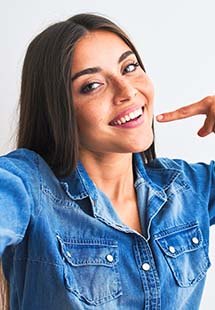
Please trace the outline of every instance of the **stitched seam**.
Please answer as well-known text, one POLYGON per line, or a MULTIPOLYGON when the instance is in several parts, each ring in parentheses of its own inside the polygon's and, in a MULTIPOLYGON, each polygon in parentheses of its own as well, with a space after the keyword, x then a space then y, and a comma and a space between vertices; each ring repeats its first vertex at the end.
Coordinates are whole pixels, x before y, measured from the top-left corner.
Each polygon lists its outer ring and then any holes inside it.
POLYGON ((59 266, 63 267, 64 265, 57 262, 51 262, 47 260, 43 259, 45 258, 37 259, 21 258, 16 258, 15 261, 21 261, 26 262, 39 263, 51 265, 55 266, 59 266))
POLYGON ((152 298, 156 300, 156 307, 159 301, 159 288, 160 288, 159 284, 159 280, 156 274, 155 273, 157 272, 154 264, 154 260, 149 246, 146 245, 148 244, 144 244, 145 251, 147 258, 150 263, 150 265, 153 265, 152 274, 154 283, 157 285, 155 285, 156 289, 155 296, 156 297, 152 298))
POLYGON ((62 197, 62 199, 54 195, 52 191, 47 187, 45 185, 41 185, 41 190, 44 194, 48 196, 55 202, 60 203, 58 204, 63 204, 69 206, 75 205, 74 204, 73 200, 72 202, 68 200, 64 200, 62 197))
POLYGON ((146 310, 149 306, 149 298, 150 293, 147 278, 146 280, 146 276, 144 272, 142 272, 141 267, 141 258, 138 247, 138 240, 135 236, 135 242, 136 240, 134 247, 135 256, 137 263, 137 267, 140 275, 141 281, 141 282, 145 296, 145 304, 146 310))
MULTIPOLYGON (((140 180, 139 179, 138 184, 135 185, 136 189, 138 189, 140 185, 144 184, 148 186, 152 192, 158 196, 159 197, 163 199, 164 198, 162 194, 160 194, 160 192, 155 190, 153 186, 152 187, 152 182, 148 182, 144 179, 142 177, 142 180, 140 180)), ((151 196, 150 201, 152 198, 151 196)))
MULTIPOLYGON (((79 179, 81 182, 87 194, 86 197, 89 196, 91 197, 88 186, 87 186, 82 178, 81 174, 78 168, 77 171, 79 175, 79 179)), ((95 194, 95 199, 97 199, 97 191, 95 194)), ((83 194, 85 194, 84 192, 83 194)))
POLYGON ((153 234, 154 240, 155 240, 159 239, 168 235, 168 236, 186 229, 188 230, 192 228, 199 227, 199 225, 198 221, 194 221, 196 222, 185 223, 177 226, 172 226, 168 227, 164 230, 160 231, 159 233, 153 234), (170 233, 169 234, 169 230, 171 230, 172 229, 177 229, 175 230, 170 233))

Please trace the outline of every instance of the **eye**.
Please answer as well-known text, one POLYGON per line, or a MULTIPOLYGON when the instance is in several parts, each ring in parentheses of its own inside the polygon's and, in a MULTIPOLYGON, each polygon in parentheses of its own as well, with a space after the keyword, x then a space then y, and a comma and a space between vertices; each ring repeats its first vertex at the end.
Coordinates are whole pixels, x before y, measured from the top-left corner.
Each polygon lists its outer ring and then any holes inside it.
POLYGON ((89 93, 93 91, 99 87, 99 86, 103 84, 96 82, 92 82, 90 83, 89 83, 81 88, 80 92, 84 94, 89 93))
POLYGON ((123 71, 123 73, 129 73, 135 71, 138 66, 139 68, 139 63, 137 62, 135 63, 131 63, 126 66, 123 71))

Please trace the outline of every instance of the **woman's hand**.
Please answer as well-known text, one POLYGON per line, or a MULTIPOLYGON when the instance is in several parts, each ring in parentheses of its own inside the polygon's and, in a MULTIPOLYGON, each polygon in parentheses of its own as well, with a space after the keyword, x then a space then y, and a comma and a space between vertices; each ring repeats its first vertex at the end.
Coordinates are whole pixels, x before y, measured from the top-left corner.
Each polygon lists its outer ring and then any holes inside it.
POLYGON ((172 112, 164 113, 156 116, 156 120, 160 122, 167 122, 181 119, 190 117, 196 115, 201 114, 205 114, 206 118, 204 123, 200 130, 198 131, 198 135, 202 137, 204 137, 213 132, 215 132, 215 96, 208 96, 195 103, 185 106, 182 107, 172 112))

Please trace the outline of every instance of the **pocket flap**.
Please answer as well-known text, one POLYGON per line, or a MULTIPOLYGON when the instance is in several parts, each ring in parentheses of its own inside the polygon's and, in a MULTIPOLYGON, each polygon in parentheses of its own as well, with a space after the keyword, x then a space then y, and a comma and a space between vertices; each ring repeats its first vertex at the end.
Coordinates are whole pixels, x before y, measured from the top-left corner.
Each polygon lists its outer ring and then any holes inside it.
POLYGON ((186 252, 192 251, 196 249, 201 247, 202 245, 203 240, 201 231, 199 228, 197 224, 193 226, 185 229, 182 229, 176 232, 172 232, 168 234, 164 235, 162 233, 162 237, 158 237, 156 240, 161 248, 167 256, 176 257, 186 252))
POLYGON ((69 263, 74 266, 97 265, 101 265, 105 266, 110 267, 114 266, 118 261, 118 249, 117 242, 113 241, 110 241, 102 239, 90 240, 86 240, 68 239, 62 238, 57 234, 57 238, 60 244, 62 254, 64 258, 69 263))

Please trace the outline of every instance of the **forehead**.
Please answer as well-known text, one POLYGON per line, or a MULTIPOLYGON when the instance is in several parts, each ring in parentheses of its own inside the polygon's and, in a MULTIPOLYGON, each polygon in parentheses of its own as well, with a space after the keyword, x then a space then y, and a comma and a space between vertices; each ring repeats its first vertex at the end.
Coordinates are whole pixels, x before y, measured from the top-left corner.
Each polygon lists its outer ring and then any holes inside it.
POLYGON ((72 65, 72 71, 79 70, 89 66, 101 66, 109 63, 110 65, 117 62, 122 53, 130 49, 128 46, 120 37, 113 33, 108 31, 99 30, 92 32, 88 33, 84 36, 76 43, 73 54, 72 65))

